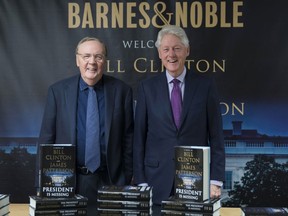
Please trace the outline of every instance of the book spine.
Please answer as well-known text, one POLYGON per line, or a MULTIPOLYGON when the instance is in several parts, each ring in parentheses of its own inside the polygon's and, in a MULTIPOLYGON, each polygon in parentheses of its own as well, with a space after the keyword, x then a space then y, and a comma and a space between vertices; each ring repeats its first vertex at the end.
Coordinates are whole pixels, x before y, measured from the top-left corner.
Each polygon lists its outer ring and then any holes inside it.
POLYGON ((161 216, 171 216, 175 215, 182 216, 213 216, 213 213, 207 213, 191 212, 180 211, 166 210, 161 210, 161 216))
POLYGON ((125 200, 129 201, 136 200, 149 201, 151 198, 150 193, 142 193, 122 192, 118 192, 110 193, 98 191, 98 199, 103 200, 125 200))
POLYGON ((82 208, 87 207, 87 201, 85 200, 86 201, 82 201, 64 202, 60 202, 62 201, 56 202, 47 202, 43 201, 39 202, 36 201, 36 205, 35 208, 40 210, 41 209, 47 209, 64 208, 82 208))
POLYGON ((131 201, 122 201, 116 202, 118 201, 113 202, 104 200, 98 200, 98 209, 123 209, 140 210, 148 210, 153 207, 152 206, 151 202, 141 201, 137 202, 131 201))
POLYGON ((188 203, 172 202, 168 202, 162 201, 162 209, 167 210, 187 211, 202 212, 208 213, 212 213, 217 209, 213 209, 213 204, 204 203, 194 204, 188 203))
POLYGON ((48 215, 59 216, 65 216, 69 215, 70 216, 83 215, 87 215, 87 209, 59 209, 55 210, 35 210, 33 215, 38 216, 48 215))
POLYGON ((151 212, 147 211, 135 210, 128 211, 130 210, 114 210, 112 211, 108 209, 101 209, 99 210, 98 208, 97 214, 98 212, 98 216, 121 216, 119 215, 124 216, 148 216, 152 215, 152 210, 151 212))

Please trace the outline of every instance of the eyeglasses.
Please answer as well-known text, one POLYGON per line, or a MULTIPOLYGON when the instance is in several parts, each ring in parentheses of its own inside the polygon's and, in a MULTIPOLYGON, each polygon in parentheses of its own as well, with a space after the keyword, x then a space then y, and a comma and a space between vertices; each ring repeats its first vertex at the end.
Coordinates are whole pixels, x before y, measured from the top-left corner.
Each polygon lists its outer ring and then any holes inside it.
POLYGON ((77 53, 77 55, 78 55, 86 62, 88 62, 91 58, 95 58, 92 60, 96 60, 98 62, 102 63, 104 61, 105 57, 104 55, 100 54, 92 55, 94 54, 83 54, 77 53))

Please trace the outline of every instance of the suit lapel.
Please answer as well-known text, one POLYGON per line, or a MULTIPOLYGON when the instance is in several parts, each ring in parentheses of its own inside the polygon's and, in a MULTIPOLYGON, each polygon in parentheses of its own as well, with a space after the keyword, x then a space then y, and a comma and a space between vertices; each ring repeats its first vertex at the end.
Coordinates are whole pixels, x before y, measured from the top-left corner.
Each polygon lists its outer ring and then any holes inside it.
POLYGON ((195 80, 197 79, 193 79, 193 75, 192 72, 188 72, 188 70, 185 77, 185 86, 184 95, 183 106, 181 116, 180 125, 180 129, 185 120, 192 102, 197 88, 198 88, 199 83, 195 80))
POLYGON ((115 101, 114 98, 115 93, 116 89, 115 90, 114 82, 108 77, 104 75, 103 74, 104 88, 105 107, 105 141, 106 145, 108 142, 108 138, 110 135, 110 131, 112 119, 113 109, 115 101))
POLYGON ((159 89, 159 94, 160 94, 159 98, 160 98, 159 102, 159 106, 162 108, 163 114, 165 119, 168 119, 168 124, 172 126, 175 130, 177 129, 175 124, 174 123, 174 119, 171 104, 170 98, 169 91, 166 74, 167 73, 163 72, 160 77, 159 81, 159 85, 156 86, 156 89, 159 89))
POLYGON ((66 109, 64 110, 67 110, 68 120, 70 127, 70 139, 73 140, 74 145, 76 142, 76 128, 77 108, 77 103, 78 85, 80 76, 75 76, 75 78, 71 80, 67 84, 65 88, 65 99, 66 109))

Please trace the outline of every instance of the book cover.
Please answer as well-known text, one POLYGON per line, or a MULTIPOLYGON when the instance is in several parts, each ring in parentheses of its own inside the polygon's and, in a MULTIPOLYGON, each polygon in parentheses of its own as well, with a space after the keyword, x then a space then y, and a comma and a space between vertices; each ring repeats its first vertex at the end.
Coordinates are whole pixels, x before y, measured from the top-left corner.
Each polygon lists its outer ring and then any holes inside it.
POLYGON ((10 195, 6 194, 0 194, 0 208, 9 204, 10 202, 10 195))
POLYGON ((241 207, 241 215, 244 216, 272 216, 270 215, 277 216, 288 215, 288 208, 276 207, 241 207))
POLYGON ((192 200, 202 202, 210 197, 210 147, 194 146, 176 146, 175 149, 175 198, 180 199, 192 200))
POLYGON ((161 215, 164 216, 169 216, 167 215, 171 216, 175 215, 180 216, 220 216, 220 209, 216 210, 216 211, 212 213, 208 213, 192 212, 182 211, 166 210, 161 210, 161 215))
POLYGON ((39 172, 40 197, 47 197, 51 198, 56 197, 71 197, 75 196, 76 171, 75 166, 76 161, 75 156, 76 158, 75 146, 71 144, 41 144, 39 148, 40 148, 40 167, 39 172))
POLYGON ((152 187, 148 186, 132 186, 129 185, 125 186, 102 186, 98 191, 98 199, 101 200, 125 200, 129 201, 138 200, 147 200, 147 201, 152 199, 152 187))
POLYGON ((35 209, 39 210, 43 209, 47 209, 66 208, 86 208, 87 206, 88 198, 78 194, 77 193, 74 197, 68 198, 44 198, 37 196, 30 196, 30 206, 35 209))
POLYGON ((127 209, 136 210, 147 210, 152 209, 152 200, 150 201, 132 201, 114 200, 100 200, 98 199, 97 201, 97 205, 98 209, 122 209, 129 210, 127 209))
POLYGON ((35 209, 30 206, 29 207, 29 215, 32 216, 38 216, 43 215, 47 216, 51 215, 56 216, 72 216, 87 215, 87 209, 85 208, 80 208, 62 209, 57 209, 43 210, 39 210, 35 209))
POLYGON ((148 210, 135 210, 117 209, 99 209, 97 210, 98 216, 151 216, 152 214, 152 209, 148 210))
POLYGON ((188 200, 184 200, 176 199, 173 197, 170 198, 162 201, 161 209, 166 210, 172 210, 192 212, 199 212, 212 213, 221 208, 221 202, 220 198, 216 199, 209 199, 202 202, 197 202, 188 200))

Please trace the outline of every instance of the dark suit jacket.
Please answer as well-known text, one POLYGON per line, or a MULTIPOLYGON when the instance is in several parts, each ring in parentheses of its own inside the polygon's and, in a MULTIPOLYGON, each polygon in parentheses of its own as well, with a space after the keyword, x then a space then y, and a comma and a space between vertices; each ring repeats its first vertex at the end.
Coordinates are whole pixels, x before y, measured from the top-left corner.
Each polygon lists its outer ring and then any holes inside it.
POLYGON ((135 118, 133 155, 134 175, 134 181, 136 184, 143 183, 147 183, 153 187, 153 203, 160 204, 162 200, 168 198, 173 187, 173 183, 175 171, 174 158, 174 146, 181 145, 199 145, 211 147, 211 171, 210 176, 212 180, 224 181, 225 168, 225 157, 223 136, 222 123, 219 101, 215 84, 212 79, 187 71, 185 79, 185 85, 183 105, 181 117, 181 125, 178 131, 174 124, 172 111, 170 103, 168 84, 165 72, 157 76, 141 82, 139 86, 135 118))
MULTIPOLYGON (((105 135, 107 166, 111 184, 122 185, 130 183, 132 176, 132 155, 133 119, 133 100, 132 89, 121 81, 109 76, 103 75, 105 104, 105 135)), ((71 143, 77 146, 76 139, 76 130, 78 87, 80 75, 77 75, 59 82, 53 85, 49 88, 46 107, 45 110, 39 139, 39 143, 71 143)))

